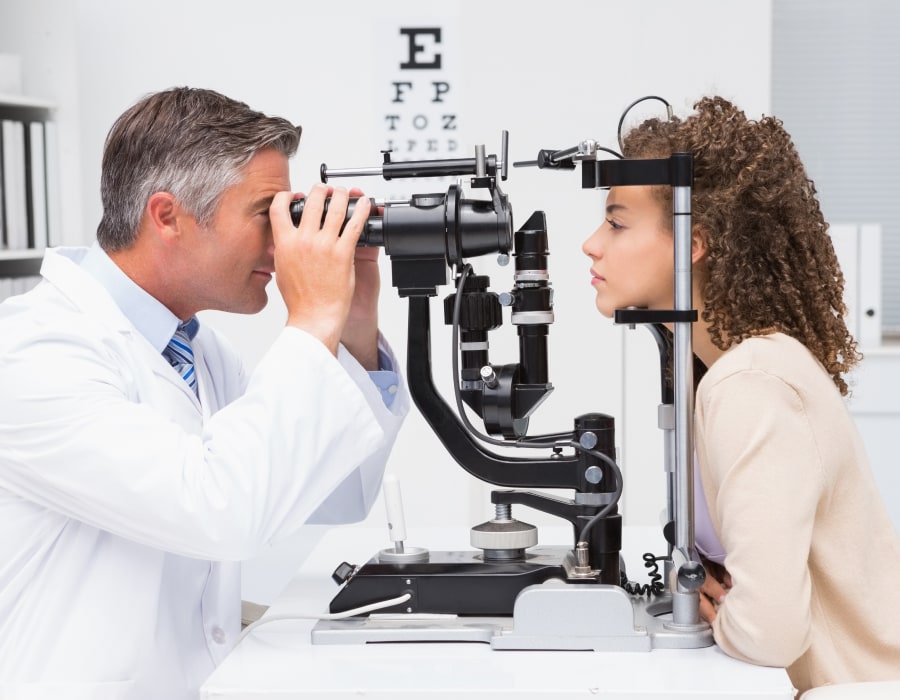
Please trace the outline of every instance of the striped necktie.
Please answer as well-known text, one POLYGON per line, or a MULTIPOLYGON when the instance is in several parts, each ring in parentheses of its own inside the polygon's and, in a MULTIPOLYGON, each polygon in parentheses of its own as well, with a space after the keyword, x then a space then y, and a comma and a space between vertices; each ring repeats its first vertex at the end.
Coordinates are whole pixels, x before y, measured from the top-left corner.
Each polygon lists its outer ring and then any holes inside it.
POLYGON ((172 338, 162 353, 193 391, 198 396, 197 379, 194 364, 194 354, 190 344, 200 325, 195 316, 186 322, 179 324, 172 338))

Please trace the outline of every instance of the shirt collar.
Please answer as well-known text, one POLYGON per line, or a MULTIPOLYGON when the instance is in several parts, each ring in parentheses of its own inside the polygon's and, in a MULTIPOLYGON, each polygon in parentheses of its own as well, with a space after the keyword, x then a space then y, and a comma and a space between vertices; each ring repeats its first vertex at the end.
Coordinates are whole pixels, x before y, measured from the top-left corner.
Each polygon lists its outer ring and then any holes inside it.
MULTIPOLYGON (((159 353, 163 351, 181 322, 168 308, 138 285, 121 270, 95 241, 81 262, 81 268, 97 280, 109 294, 126 317, 159 353)), ((191 339, 196 334, 199 324, 194 316, 183 325, 191 339)))

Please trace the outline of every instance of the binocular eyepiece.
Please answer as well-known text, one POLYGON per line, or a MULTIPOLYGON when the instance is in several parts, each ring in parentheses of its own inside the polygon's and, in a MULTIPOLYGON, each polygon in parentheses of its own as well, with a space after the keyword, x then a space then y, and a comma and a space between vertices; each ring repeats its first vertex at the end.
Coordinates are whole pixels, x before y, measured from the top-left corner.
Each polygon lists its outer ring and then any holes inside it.
MULTIPOLYGON (((383 238, 380 234, 381 228, 381 217, 370 215, 366 222, 358 243, 358 246, 379 247, 384 245, 383 238)), ((306 203, 305 199, 292 200, 290 207, 290 213, 293 225, 297 227, 300 223, 306 203)), ((341 232, 353 213, 359 198, 350 198, 344 221, 341 228, 341 232)), ((323 214, 323 221, 331 203, 331 196, 325 199, 323 214)), ((369 198, 370 204, 370 212, 377 213, 376 203, 373 198, 369 198)))
MULTIPOLYGON (((490 201, 462 198, 457 186, 451 186, 447 193, 416 194, 401 202, 392 201, 384 204, 380 214, 374 199, 370 199, 372 212, 366 221, 359 242, 359 246, 384 247, 386 253, 393 258, 443 258, 448 266, 459 264, 466 258, 493 253, 508 253, 512 244, 513 226, 511 209, 505 196, 497 197, 490 201)), ((291 201, 290 211, 293 224, 299 225, 304 211, 305 199, 291 201)), ((344 225, 353 213, 359 198, 351 198, 348 205, 344 225)), ((330 196, 325 201, 325 213, 331 202, 330 196)))

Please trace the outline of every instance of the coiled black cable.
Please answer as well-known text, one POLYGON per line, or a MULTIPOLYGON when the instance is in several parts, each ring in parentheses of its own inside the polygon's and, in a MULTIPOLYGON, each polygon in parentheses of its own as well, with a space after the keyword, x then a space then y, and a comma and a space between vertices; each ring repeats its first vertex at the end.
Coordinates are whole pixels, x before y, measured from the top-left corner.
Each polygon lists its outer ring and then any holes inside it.
POLYGON ((665 561, 670 558, 666 556, 656 556, 651 553, 644 553, 643 557, 644 565, 649 571, 648 575, 650 579, 650 583, 646 584, 638 584, 637 582, 627 581, 622 585, 625 591, 632 595, 639 596, 643 596, 660 595, 665 591, 665 586, 662 580, 662 576, 659 572, 658 561, 665 561))

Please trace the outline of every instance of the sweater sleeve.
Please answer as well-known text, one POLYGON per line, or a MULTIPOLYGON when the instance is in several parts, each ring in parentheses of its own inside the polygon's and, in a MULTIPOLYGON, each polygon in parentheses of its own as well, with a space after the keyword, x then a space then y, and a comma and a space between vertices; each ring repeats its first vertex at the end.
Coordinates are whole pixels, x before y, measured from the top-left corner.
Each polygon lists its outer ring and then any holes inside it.
POLYGON ((729 655, 755 664, 787 667, 808 649, 811 637, 811 588, 808 560, 816 509, 825 484, 818 449, 802 402, 795 389, 778 377, 760 370, 746 370, 727 376, 698 395, 698 452, 706 483, 713 488, 712 506, 720 537, 727 554, 726 564, 734 585, 719 608, 713 626, 716 643, 729 655))

